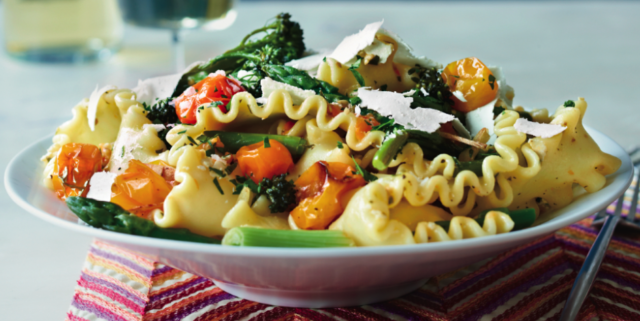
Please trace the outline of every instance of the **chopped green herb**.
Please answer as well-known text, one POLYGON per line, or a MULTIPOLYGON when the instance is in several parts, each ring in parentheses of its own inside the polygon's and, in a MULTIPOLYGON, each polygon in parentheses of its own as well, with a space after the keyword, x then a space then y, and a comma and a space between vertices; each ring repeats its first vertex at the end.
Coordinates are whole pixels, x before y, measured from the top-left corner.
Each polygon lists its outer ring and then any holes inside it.
POLYGON ((209 167, 209 170, 214 172, 215 173, 219 176, 221 177, 225 177, 227 175, 222 171, 221 170, 211 167, 209 167))
POLYGON ((357 58, 356 62, 350 67, 349 68, 349 69, 352 73, 358 82, 360 86, 364 86, 365 84, 363 76, 355 69, 358 69, 359 68, 363 59, 361 56, 356 56, 357 58))
POLYGON ((214 86, 214 93, 217 92, 218 92, 218 90, 217 86, 214 86))
POLYGON ((340 149, 343 149, 343 145, 342 142, 338 141, 337 143, 337 147, 340 149))
POLYGON ((121 158, 124 158, 125 151, 125 147, 123 145, 122 148, 121 158))
POLYGON ((323 62, 326 62, 326 57, 323 57, 323 62))
POLYGON ((224 195, 224 193, 219 183, 217 178, 214 178, 213 182, 217 188, 220 193, 220 194, 224 195))
POLYGON ((228 98, 226 95, 222 94, 221 97, 226 99, 227 98, 228 98))
POLYGON ((207 107, 207 108, 216 107, 220 106, 224 104, 222 101, 213 101, 215 102, 211 102, 207 107))
POLYGON ((264 148, 270 148, 271 146, 269 142, 269 138, 267 136, 264 140, 264 148))
POLYGON ((385 84, 381 86, 380 85, 380 90, 382 91, 386 91, 388 86, 389 85, 385 84))
POLYGON ((198 144, 192 137, 188 136, 187 135, 188 140, 194 145, 198 145, 198 144))
POLYGON ((204 106, 200 106, 199 105, 198 110, 203 110, 204 108, 204 106))
POLYGON ((211 144, 208 137, 207 136, 203 134, 204 135, 201 135, 196 138, 199 142, 204 143, 210 142, 208 143, 211 144))
POLYGON ((232 163, 225 168, 226 173, 230 175, 236 168, 239 165, 237 164, 239 163, 235 162, 233 163, 232 163))
POLYGON ((183 134, 187 132, 187 130, 181 130, 183 131, 180 131, 176 134, 180 135, 183 134))
POLYGON ((492 91, 494 88, 496 79, 493 75, 489 75, 489 83, 491 87, 492 91))
POLYGON ((566 100, 568 101, 564 102, 564 107, 575 107, 575 102, 571 100, 566 100))
POLYGON ((353 159, 356 169, 357 173, 361 175, 365 180, 365 181, 370 182, 374 181, 378 179, 379 178, 360 167, 353 156, 352 157, 352 161, 353 159))

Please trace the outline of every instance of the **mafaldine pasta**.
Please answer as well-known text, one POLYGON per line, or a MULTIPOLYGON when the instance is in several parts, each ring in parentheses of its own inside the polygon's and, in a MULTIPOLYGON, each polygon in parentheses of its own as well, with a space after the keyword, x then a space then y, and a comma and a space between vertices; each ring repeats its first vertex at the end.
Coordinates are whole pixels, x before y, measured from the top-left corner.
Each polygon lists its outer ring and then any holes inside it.
POLYGON ((622 161, 601 151, 581 124, 588 105, 583 98, 563 102, 553 115, 546 110, 527 111, 513 104, 514 93, 500 68, 488 66, 477 57, 468 57, 443 65, 415 54, 401 38, 375 22, 343 40, 332 53, 307 50, 300 25, 287 14, 282 14, 231 50, 209 61, 193 63, 184 73, 141 81, 135 89, 121 89, 111 85, 97 89, 73 109, 73 118, 59 127, 45 156, 44 183, 84 221, 97 228, 150 237, 228 245, 291 247, 373 246, 444 242, 507 233, 532 226, 539 216, 572 203, 576 187, 593 194, 605 185, 605 176, 617 171, 622 161))

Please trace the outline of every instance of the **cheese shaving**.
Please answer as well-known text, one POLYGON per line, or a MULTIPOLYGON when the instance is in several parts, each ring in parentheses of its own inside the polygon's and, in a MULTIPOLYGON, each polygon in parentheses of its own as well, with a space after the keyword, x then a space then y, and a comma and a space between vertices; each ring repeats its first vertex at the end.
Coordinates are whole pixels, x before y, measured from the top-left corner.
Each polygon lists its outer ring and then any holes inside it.
POLYGON ((393 118, 395 122, 409 128, 418 129, 430 133, 435 132, 440 126, 440 124, 454 121, 455 117, 437 110, 429 108, 419 108, 411 109, 409 105, 413 102, 413 98, 407 97, 400 93, 375 90, 371 90, 368 88, 359 88, 357 94, 362 101, 361 105, 374 110, 385 116, 393 118))
POLYGON ((290 61, 284 64, 286 65, 295 68, 299 70, 310 71, 316 69, 321 63, 325 57, 329 55, 330 51, 328 50, 322 50, 318 53, 314 54, 295 60, 290 61))
POLYGON ((96 87, 92 93, 90 97, 87 109, 87 117, 89 126, 91 131, 95 131, 97 109, 99 102, 103 95, 105 93, 111 90, 117 89, 117 87, 112 85, 108 85, 99 89, 97 84, 96 87))
POLYGON ((562 126, 553 124, 548 124, 533 122, 523 118, 518 118, 513 127, 519 132, 523 133, 537 137, 545 138, 549 138, 554 136, 563 132, 567 128, 562 126))
POLYGON ((115 179, 117 175, 113 173, 107 172, 97 172, 92 175, 89 184, 89 191, 86 197, 92 199, 105 202, 110 202, 112 193, 111 189, 115 179))
POLYGON ((147 79, 138 81, 138 85, 132 90, 136 95, 136 101, 150 105, 156 102, 156 100, 171 97, 182 75, 180 73, 166 76, 147 79))
POLYGON ((122 128, 113 146, 112 154, 112 158, 110 166, 110 172, 118 174, 124 172, 128 166, 129 161, 135 158, 133 154, 133 150, 142 147, 137 143, 143 134, 142 130, 138 131, 130 128, 122 128))
POLYGON ((424 88, 420 88, 421 93, 425 96, 429 96, 429 94, 424 88))
POLYGON ((208 77, 214 77, 218 75, 226 76, 226 72, 223 70, 217 70, 216 72, 208 74, 207 78, 208 77))
POLYGON ((464 97, 463 93, 458 90, 454 91, 453 90, 452 95, 453 95, 459 100, 462 102, 467 102, 467 101, 464 97))
POLYGON ((307 98, 317 94, 312 90, 304 90, 294 86, 273 80, 273 79, 267 77, 261 80, 260 84, 261 84, 263 98, 268 98, 271 93, 277 89, 281 89, 285 90, 290 94, 292 101, 293 105, 300 105, 307 98))
POLYGON ((359 51, 364 49, 373 43, 376 34, 385 20, 382 21, 371 23, 365 26, 365 28, 358 33, 345 37, 341 43, 334 50, 330 57, 344 64, 345 64, 357 55, 359 51))
POLYGON ((143 127, 143 129, 150 127, 154 128, 158 133, 166 128, 165 125, 161 124, 144 124, 143 127))
POLYGON ((409 66, 414 66, 418 64, 424 67, 442 69, 442 65, 434 61, 423 56, 416 56, 413 54, 413 50, 404 40, 394 33, 385 29, 381 29, 377 32, 386 35, 392 38, 396 42, 398 46, 393 59, 393 62, 403 64, 409 66))

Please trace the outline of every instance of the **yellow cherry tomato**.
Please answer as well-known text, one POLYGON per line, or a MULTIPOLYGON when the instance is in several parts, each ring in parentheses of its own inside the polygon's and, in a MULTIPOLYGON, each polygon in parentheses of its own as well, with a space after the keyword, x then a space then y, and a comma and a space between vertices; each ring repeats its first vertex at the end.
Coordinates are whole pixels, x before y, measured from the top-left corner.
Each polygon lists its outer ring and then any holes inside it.
POLYGON ((463 112, 470 112, 489 103, 496 98, 498 91, 498 84, 495 77, 486 65, 476 57, 469 57, 451 63, 445 67, 441 74, 444 81, 449 87, 451 92, 458 91, 462 94, 463 99, 459 99, 455 95, 451 97, 454 102, 453 109, 463 112))

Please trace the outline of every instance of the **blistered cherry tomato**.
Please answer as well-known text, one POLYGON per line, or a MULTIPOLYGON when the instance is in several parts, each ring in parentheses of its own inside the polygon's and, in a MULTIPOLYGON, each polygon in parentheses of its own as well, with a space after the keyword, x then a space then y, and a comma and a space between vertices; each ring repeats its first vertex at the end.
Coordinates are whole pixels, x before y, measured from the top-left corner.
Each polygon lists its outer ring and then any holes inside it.
POLYGON ((197 120, 196 115, 198 107, 204 104, 219 102, 218 107, 223 113, 227 112, 227 105, 233 96, 237 93, 246 91, 238 81, 227 77, 221 74, 207 77, 188 89, 173 101, 175 105, 177 115, 181 122, 185 124, 195 124, 197 120))
POLYGON ((57 197, 63 200, 70 196, 85 196, 88 191, 86 188, 92 175, 96 172, 102 170, 102 155, 100 150, 97 146, 89 144, 69 143, 62 146, 55 160, 52 181, 57 197))
POLYGON ((286 173, 294 166, 292 157, 288 149, 278 141, 269 139, 269 147, 265 147, 264 141, 240 148, 236 154, 238 165, 243 175, 248 176, 255 182, 258 183, 264 178, 269 178, 286 173))
MULTIPOLYGON (((146 216, 154 209, 162 209, 164 200, 172 189, 173 186, 164 177, 149 166, 137 160, 131 160, 127 169, 115 178, 111 202, 115 203, 127 210, 141 217, 150 218, 146 216)), ((163 166, 161 165, 151 165, 154 166, 163 166)))
POLYGON ((298 192, 297 196, 299 201, 298 206, 292 210, 290 214, 295 222, 297 227, 301 229, 314 230, 326 229, 344 210, 345 203, 342 199, 345 194, 354 189, 365 185, 366 183, 362 176, 355 174, 355 169, 351 166, 347 164, 336 162, 329 162, 319 161, 306 170, 295 182, 298 192))
POLYGON ((447 84, 452 92, 458 91, 462 94, 464 101, 454 96, 451 97, 454 102, 453 109, 463 112, 470 112, 489 103, 494 100, 498 92, 498 84, 495 77, 486 65, 477 58, 473 57, 469 57, 451 63, 445 67, 441 74, 442 78, 447 84))
POLYGON ((372 129, 373 126, 379 125, 379 123, 372 114, 362 116, 362 115, 356 117, 356 124, 355 129, 356 129, 355 133, 358 140, 362 140, 372 129))

